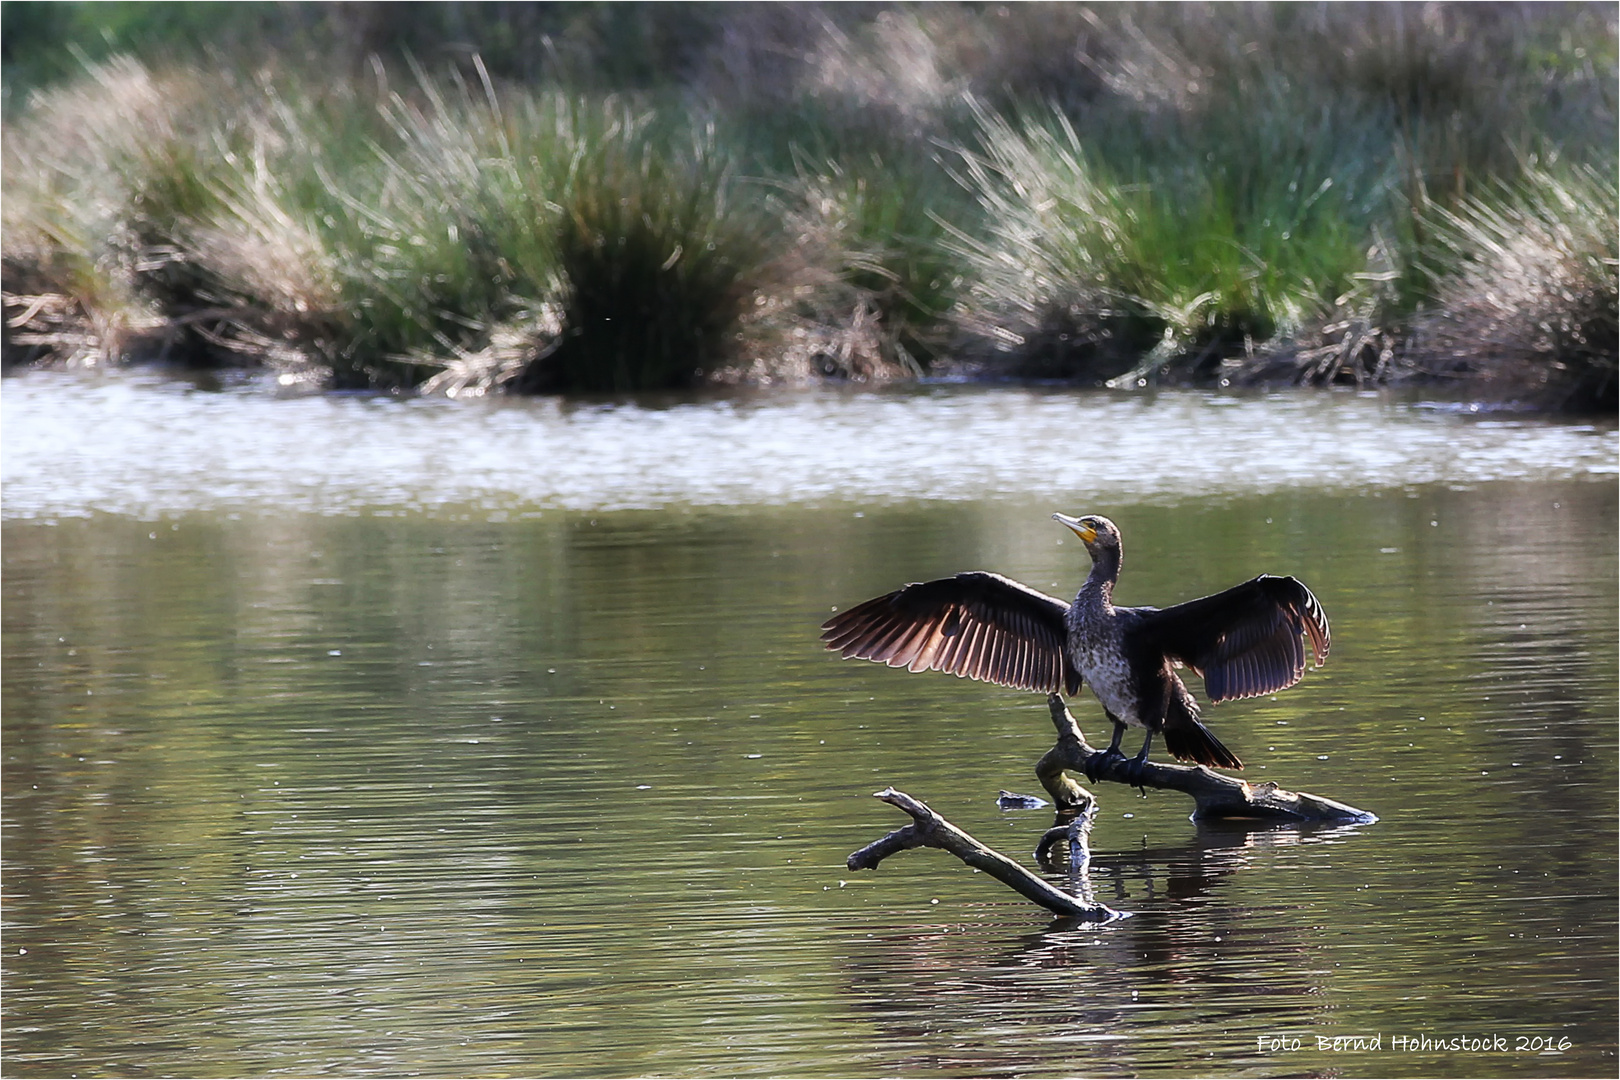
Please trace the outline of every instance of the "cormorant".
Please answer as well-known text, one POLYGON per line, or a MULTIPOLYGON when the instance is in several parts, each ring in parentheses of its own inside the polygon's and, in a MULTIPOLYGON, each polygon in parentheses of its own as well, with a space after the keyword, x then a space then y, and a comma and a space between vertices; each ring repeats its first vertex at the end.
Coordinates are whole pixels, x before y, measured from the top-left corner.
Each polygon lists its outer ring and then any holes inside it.
POLYGON ((904 587, 835 615, 822 626, 825 645, 846 658, 868 659, 915 671, 936 670, 1025 690, 1074 695, 1088 682, 1115 729, 1106 754, 1122 756, 1118 744, 1127 725, 1146 729, 1147 735, 1131 769, 1138 773, 1147 760, 1154 733, 1164 731, 1166 747, 1175 758, 1237 769, 1243 764, 1201 721, 1198 705, 1173 668, 1182 665, 1201 675, 1211 703, 1272 693, 1299 682, 1305 667, 1304 637, 1308 637, 1316 666, 1323 665, 1331 643, 1328 621, 1316 597, 1296 578, 1263 575, 1216 594, 1166 608, 1113 606, 1111 596, 1121 565, 1120 532, 1107 517, 1052 515, 1082 539, 1094 565, 1071 605, 999 575, 978 570, 904 587))

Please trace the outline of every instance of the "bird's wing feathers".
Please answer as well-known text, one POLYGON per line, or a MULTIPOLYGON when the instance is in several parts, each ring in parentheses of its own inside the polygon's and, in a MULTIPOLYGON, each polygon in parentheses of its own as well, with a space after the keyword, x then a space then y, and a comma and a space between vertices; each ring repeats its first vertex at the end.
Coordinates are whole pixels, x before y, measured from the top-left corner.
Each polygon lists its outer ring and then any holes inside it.
POLYGON ((1211 702, 1256 696, 1281 690, 1299 681, 1306 665, 1303 638, 1308 636, 1316 667, 1324 664, 1331 640, 1327 617, 1313 594, 1295 578, 1263 575, 1226 591, 1161 610, 1143 609, 1135 633, 1147 636, 1165 655, 1201 673, 1211 702))
POLYGON ((868 659, 915 671, 936 670, 1025 690, 1076 693, 1082 680, 1067 655, 1065 615, 1069 605, 1000 575, 976 571, 923 583, 914 583, 841 612, 823 624, 822 640, 845 658, 868 659))

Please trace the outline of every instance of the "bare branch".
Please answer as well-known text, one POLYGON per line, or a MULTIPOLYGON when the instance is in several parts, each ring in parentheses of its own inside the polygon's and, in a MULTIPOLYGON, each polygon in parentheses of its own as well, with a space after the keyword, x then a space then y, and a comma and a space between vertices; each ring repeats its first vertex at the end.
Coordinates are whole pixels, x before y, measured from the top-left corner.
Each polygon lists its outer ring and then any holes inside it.
MULTIPOLYGON (((1122 913, 1088 899, 1078 899, 1058 889, 1013 861, 985 846, 943 818, 919 800, 889 786, 874 796, 912 815, 913 823, 889 834, 850 855, 846 862, 851 870, 875 868, 883 859, 900 851, 923 846, 936 847, 955 855, 968 865, 988 874, 1032 901, 1060 915, 1100 922, 1122 917, 1122 913)), ((1074 835, 1083 841, 1083 832, 1074 835)))
POLYGON ((1037 763, 1036 774, 1060 808, 1080 806, 1090 797, 1066 771, 1084 772, 1089 761, 1097 779, 1138 786, 1181 791, 1196 800, 1193 819, 1246 818, 1298 823, 1307 822, 1373 823, 1376 815, 1327 798, 1304 792, 1288 791, 1271 782, 1254 785, 1198 765, 1186 766, 1147 762, 1138 775, 1130 766, 1130 758, 1104 757, 1088 743, 1060 695, 1048 696, 1048 704, 1058 735, 1058 743, 1037 763))

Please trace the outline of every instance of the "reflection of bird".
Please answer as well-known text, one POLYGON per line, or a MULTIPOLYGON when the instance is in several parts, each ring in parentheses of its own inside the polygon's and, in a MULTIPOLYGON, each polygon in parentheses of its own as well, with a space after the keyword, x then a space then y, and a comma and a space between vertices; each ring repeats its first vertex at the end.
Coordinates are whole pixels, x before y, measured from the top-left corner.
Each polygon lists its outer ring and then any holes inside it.
POLYGON ((1331 642, 1327 618, 1316 598, 1295 578, 1263 575, 1220 593, 1167 608, 1115 608, 1110 598, 1122 564, 1120 533, 1108 518, 1053 516, 1081 537, 1093 561, 1092 571, 1070 605, 996 574, 976 571, 905 587, 842 612, 823 624, 823 640, 845 658, 871 659, 913 671, 938 670, 1021 689, 1074 694, 1088 681, 1115 728, 1107 754, 1117 756, 1125 726, 1142 727, 1149 733, 1132 767, 1137 773, 1147 760, 1154 732, 1164 731, 1166 746, 1175 757, 1214 766, 1241 768, 1243 763, 1200 722, 1198 705, 1173 669, 1181 664, 1202 675, 1211 702, 1268 694, 1299 682, 1305 667, 1304 635, 1309 637, 1316 666, 1323 664, 1331 642))

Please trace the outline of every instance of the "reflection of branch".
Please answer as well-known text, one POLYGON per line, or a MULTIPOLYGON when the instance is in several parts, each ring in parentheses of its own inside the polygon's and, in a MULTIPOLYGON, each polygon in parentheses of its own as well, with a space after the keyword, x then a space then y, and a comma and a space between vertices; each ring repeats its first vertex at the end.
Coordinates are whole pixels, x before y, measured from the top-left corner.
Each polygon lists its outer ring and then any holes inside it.
POLYGON ((1270 782, 1254 785, 1213 771, 1201 765, 1186 766, 1146 763, 1138 774, 1133 771, 1131 759, 1119 756, 1103 757, 1088 744, 1060 695, 1050 694, 1048 703, 1059 741, 1037 764, 1036 773, 1059 807, 1074 807, 1090 799, 1074 779, 1064 774, 1065 770, 1083 772, 1090 761, 1096 770, 1096 778, 1137 786, 1176 790, 1192 796, 1196 802, 1193 819, 1252 818, 1284 822, 1337 822, 1372 823, 1377 816, 1325 797, 1285 790, 1270 782))
POLYGON ((1077 807, 1059 810, 1057 816, 1060 823, 1068 816, 1068 824, 1058 824, 1045 832, 1034 853, 1035 860, 1044 867, 1050 867, 1053 861, 1052 850, 1059 842, 1067 841, 1069 855, 1068 870, 1071 892, 1087 903, 1095 901, 1089 875, 1090 852, 1089 837, 1098 809, 1097 800, 1082 789, 1083 804, 1077 807))
MULTIPOLYGON (((875 868, 883 859, 900 851, 923 846, 936 847, 955 855, 968 865, 990 875, 1027 898, 1061 915, 1101 922, 1120 917, 1120 913, 1099 903, 1075 898, 1056 888, 1013 861, 985 846, 910 795, 889 787, 874 796, 912 815, 914 823, 894 831, 848 856, 847 864, 851 870, 875 868)), ((1078 830, 1075 835, 1083 841, 1083 836, 1078 830)))

